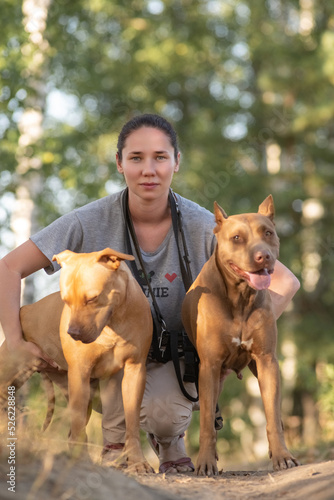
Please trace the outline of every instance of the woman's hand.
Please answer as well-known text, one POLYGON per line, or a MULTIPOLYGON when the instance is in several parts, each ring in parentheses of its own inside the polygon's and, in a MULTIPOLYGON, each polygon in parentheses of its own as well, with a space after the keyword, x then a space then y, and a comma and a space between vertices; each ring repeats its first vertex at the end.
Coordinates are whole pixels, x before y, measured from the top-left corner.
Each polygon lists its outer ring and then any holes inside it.
POLYGON ((41 369, 45 370, 58 368, 58 365, 34 343, 25 341, 22 335, 19 313, 20 311, 21 279, 28 276, 39 269, 47 266, 51 263, 44 254, 39 250, 35 244, 29 240, 11 252, 0 261, 0 319, 4 334, 6 338, 8 351, 19 357, 21 352, 22 359, 34 356, 39 361, 41 369))
POLYGON ((276 261, 274 272, 272 276, 271 284, 269 290, 272 300, 273 308, 276 319, 278 319, 283 312, 287 307, 293 297, 300 287, 299 281, 293 273, 285 266, 280 262, 276 261))
POLYGON ((41 350, 39 346, 32 342, 28 342, 21 338, 11 342, 7 342, 7 347, 10 352, 15 354, 18 358, 23 357, 33 356, 37 358, 38 368, 44 371, 46 371, 60 368, 57 363, 41 350))

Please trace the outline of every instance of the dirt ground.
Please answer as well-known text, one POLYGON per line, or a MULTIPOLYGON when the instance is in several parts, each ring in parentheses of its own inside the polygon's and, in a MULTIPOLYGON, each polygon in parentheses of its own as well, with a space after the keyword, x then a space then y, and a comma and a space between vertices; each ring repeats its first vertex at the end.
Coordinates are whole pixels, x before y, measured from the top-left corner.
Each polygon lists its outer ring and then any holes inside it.
MULTIPOLYGON (((262 499, 307 500, 334 500, 334 445, 330 442, 295 454, 303 465, 286 471, 273 472, 269 458, 256 463, 249 462, 250 457, 243 454, 236 456, 221 455, 218 466, 225 469, 215 478, 199 477, 192 473, 170 475, 158 474, 133 475, 100 465, 102 432, 99 414, 93 415, 88 426, 89 441, 88 446, 90 460, 71 461, 68 449, 67 435, 69 426, 62 408, 54 415, 54 422, 45 433, 40 433, 40 404, 36 398, 37 414, 33 406, 27 420, 20 426, 12 451, 7 426, 0 434, 0 500, 177 500, 238 500, 258 498, 262 499), (14 472, 9 463, 13 453, 15 459, 14 472), (38 421, 36 427, 32 426, 34 418, 38 421), (10 490, 11 483, 6 481, 13 481, 14 489, 10 490)), ((143 443, 144 453, 149 463, 157 470, 158 466, 157 458, 151 449, 143 443)), ((0 416, 0 428, 6 423, 0 416)), ((192 455, 194 462, 196 457, 192 455)))
POLYGON ((269 470, 239 471, 225 471, 215 478, 197 477, 193 473, 169 475, 160 474, 138 475, 129 475, 119 471, 101 466, 91 461, 72 462, 66 453, 55 454, 51 449, 44 451, 44 456, 36 457, 25 454, 16 466, 15 475, 15 493, 9 490, 10 485, 9 466, 6 460, 2 459, 0 467, 0 499, 33 500, 57 499, 62 500, 165 500, 187 499, 198 500, 233 500, 259 498, 263 499, 306 500, 325 500, 334 499, 334 460, 304 465, 287 471, 273 472, 269 470))

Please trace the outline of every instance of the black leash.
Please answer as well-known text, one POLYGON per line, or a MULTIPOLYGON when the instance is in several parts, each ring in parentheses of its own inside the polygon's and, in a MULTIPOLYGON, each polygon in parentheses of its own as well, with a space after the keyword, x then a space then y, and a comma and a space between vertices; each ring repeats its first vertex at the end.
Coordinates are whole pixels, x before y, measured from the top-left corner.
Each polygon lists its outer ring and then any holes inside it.
POLYGON ((193 282, 191 270, 190 265, 190 259, 187 247, 183 229, 182 220, 182 215, 178 205, 176 197, 174 193, 170 189, 169 197, 171 212, 173 228, 178 250, 181 273, 186 292, 187 292, 193 282), (182 237, 182 242, 185 254, 182 256, 180 248, 179 239, 178 235, 179 231, 182 237))
POLYGON ((160 341, 158 338, 155 321, 153 321, 153 336, 152 340, 153 356, 158 362, 165 363, 167 359, 163 359, 165 350, 167 346, 166 343, 166 332, 167 334, 166 324, 162 316, 154 295, 149 278, 146 272, 140 249, 130 214, 128 204, 128 190, 127 187, 123 195, 122 206, 125 217, 126 225, 126 229, 125 233, 126 239, 127 251, 131 254, 133 253, 129 234, 130 233, 133 244, 140 266, 141 266, 142 276, 140 274, 136 265, 135 261, 130 261, 130 263, 134 276, 143 290, 143 279, 144 279, 149 291, 156 317, 161 327, 160 341))

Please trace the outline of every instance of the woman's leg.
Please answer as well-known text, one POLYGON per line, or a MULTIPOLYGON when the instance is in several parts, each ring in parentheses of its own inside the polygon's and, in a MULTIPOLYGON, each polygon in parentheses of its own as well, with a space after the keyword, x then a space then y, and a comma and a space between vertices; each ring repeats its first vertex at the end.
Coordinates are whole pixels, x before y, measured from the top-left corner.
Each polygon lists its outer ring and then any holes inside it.
POLYGON ((121 386, 123 375, 123 369, 108 379, 100 380, 100 391, 102 406, 102 425, 103 441, 104 447, 102 453, 102 459, 104 464, 106 465, 119 457, 123 449, 125 441, 125 421, 122 397, 121 386))
MULTIPOLYGON (((142 405, 141 416, 141 428, 146 431, 157 444, 160 465, 165 464, 160 469, 165 472, 178 472, 193 470, 193 466, 190 460, 184 460, 187 456, 183 436, 191 421, 193 408, 194 404, 183 395, 180 389, 172 361, 165 364, 150 362, 147 367, 147 373, 146 386, 142 405)), ((195 385, 190 383, 185 383, 185 387, 188 393, 195 397, 197 393, 195 385)), ((183 360, 181 360, 181 371, 183 376, 184 368, 183 360)))
MULTIPOLYGON (((145 390, 141 409, 140 420, 141 428, 148 433, 157 444, 160 464, 181 461, 180 465, 167 467, 179 472, 193 470, 192 465, 182 464, 182 459, 187 457, 183 436, 191 421, 193 405, 181 392, 172 361, 165 364, 153 362, 148 363, 145 390)), ((121 382, 123 373, 120 372, 108 380, 100 382, 103 418, 102 419, 102 428, 104 440, 104 461, 114 460, 120 452, 125 439, 125 424, 121 391, 121 382)), ((195 384, 185 383, 186 390, 193 396, 197 395, 195 384)), ((181 360, 181 374, 184 370, 183 360, 181 360)))

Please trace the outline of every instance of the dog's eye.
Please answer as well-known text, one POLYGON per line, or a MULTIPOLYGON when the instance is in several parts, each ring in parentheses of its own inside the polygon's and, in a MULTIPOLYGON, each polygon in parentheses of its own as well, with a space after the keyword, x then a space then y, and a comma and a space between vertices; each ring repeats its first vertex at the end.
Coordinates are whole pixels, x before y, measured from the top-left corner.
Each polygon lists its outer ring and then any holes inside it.
POLYGON ((85 302, 86 304, 87 305, 92 303, 96 301, 97 297, 98 296, 95 296, 91 298, 87 298, 85 302))
POLYGON ((232 237, 233 241, 235 241, 236 242, 241 240, 240 234, 239 236, 238 234, 232 237))
POLYGON ((273 233, 271 232, 273 231, 267 230, 266 229, 265 236, 268 237, 272 236, 273 233))

